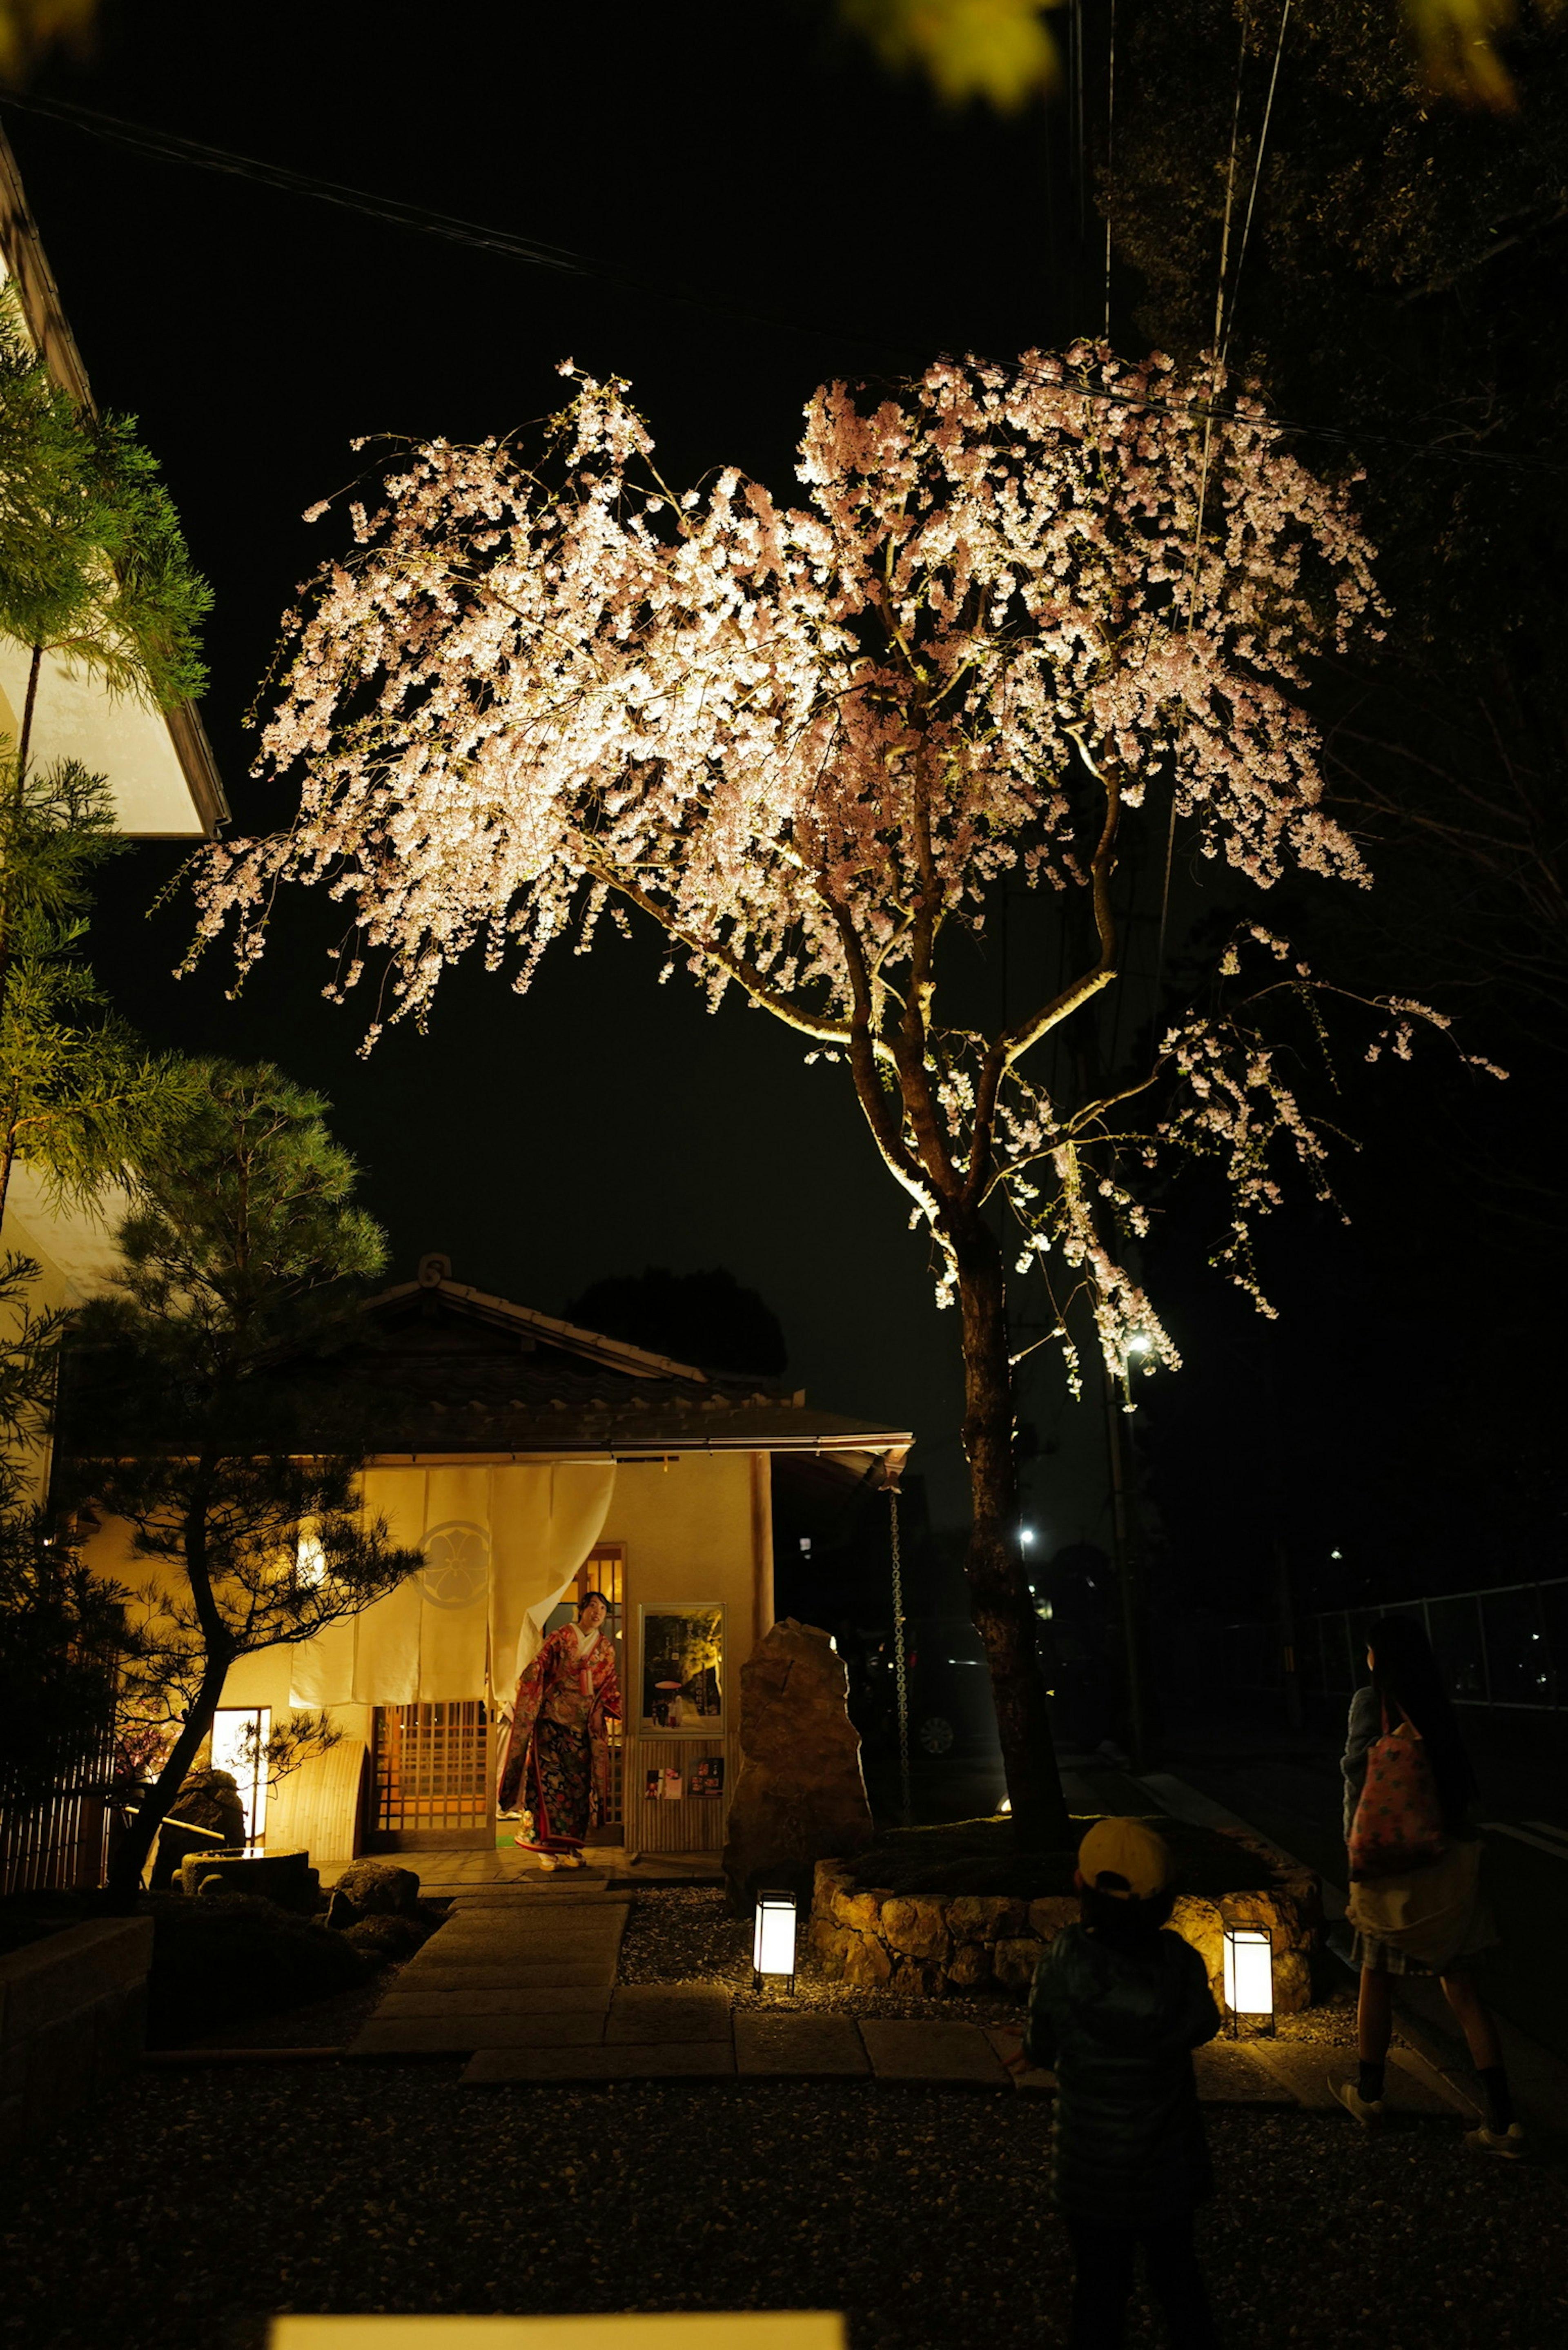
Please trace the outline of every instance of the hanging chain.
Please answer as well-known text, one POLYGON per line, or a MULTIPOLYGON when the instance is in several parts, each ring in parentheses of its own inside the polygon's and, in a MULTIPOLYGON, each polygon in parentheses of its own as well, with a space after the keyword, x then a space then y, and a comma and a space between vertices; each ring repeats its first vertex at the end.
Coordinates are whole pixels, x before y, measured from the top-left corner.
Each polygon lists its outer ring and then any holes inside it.
POLYGON ((894 1639, 895 1686, 898 1731, 901 1821, 906 1829, 912 1825, 912 1810, 909 1736, 909 1714, 900 1545, 897 1485, 889 1485, 892 1595, 895 1618, 894 1639))

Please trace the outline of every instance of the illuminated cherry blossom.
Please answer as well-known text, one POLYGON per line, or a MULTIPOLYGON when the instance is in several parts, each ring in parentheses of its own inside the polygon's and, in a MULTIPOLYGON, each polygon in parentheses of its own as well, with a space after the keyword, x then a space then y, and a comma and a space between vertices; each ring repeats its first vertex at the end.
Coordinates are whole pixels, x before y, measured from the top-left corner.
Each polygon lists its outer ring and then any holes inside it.
MULTIPOLYGON (((1177 1357, 1127 1259, 1143 1228, 1137 1171, 1168 1149, 1218 1156, 1236 1202, 1230 1269, 1257 1294, 1249 1237, 1291 1160, 1322 1184, 1323 1144, 1281 1073, 1250 996, 1224 1008, 1242 953, 1275 958, 1263 995, 1317 984, 1267 932, 1238 941, 1202 1010, 1175 1019, 1147 1066, 1094 1098, 1058 1098, 1037 1065, 1065 1023, 1095 1024, 1122 974, 1111 880, 1129 823, 1179 821, 1203 853, 1265 889, 1289 868, 1364 884, 1356 847, 1323 810, 1318 738, 1301 697, 1305 665, 1377 618, 1368 556, 1345 494, 1305 471, 1246 389, 1085 346, 1008 364, 940 360, 895 399, 830 385, 806 406, 796 508, 728 468, 696 491, 669 488, 627 388, 565 369, 574 396, 540 441, 410 447, 288 619, 280 695, 264 736, 263 772, 299 779, 300 812, 289 832, 213 849, 199 879, 201 939, 235 928, 242 968, 262 952, 268 909, 284 881, 323 885, 352 912, 336 995, 376 969, 384 1019, 424 1015, 444 970, 471 951, 525 990, 553 941, 587 951, 602 920, 651 919, 715 1003, 732 987, 790 1026, 815 1056, 846 1064, 879 1151, 930 1235, 940 1299, 960 1305, 976 1524, 969 1567, 992 1666, 1015 1818, 1026 1831, 1052 1808, 1044 1712, 1019 1558, 1002 1259, 991 1203, 1004 1201, 1021 1225, 1019 1265, 1043 1269, 1072 1362, 1068 1306, 1085 1292, 1114 1376, 1177 1357), (1011 876, 1039 892, 1040 918, 1095 941, 1053 995, 990 1034, 953 1024, 943 997, 951 934, 984 925, 988 895, 1011 876)), ((1397 1049, 1420 1007, 1388 1004, 1377 1028, 1397 1049)))

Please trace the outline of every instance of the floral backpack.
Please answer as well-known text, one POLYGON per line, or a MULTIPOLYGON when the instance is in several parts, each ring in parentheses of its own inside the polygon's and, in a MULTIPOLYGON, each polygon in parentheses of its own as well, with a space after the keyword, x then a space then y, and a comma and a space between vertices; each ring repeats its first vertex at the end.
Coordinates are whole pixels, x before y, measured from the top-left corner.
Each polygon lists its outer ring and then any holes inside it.
POLYGON ((1365 1781, 1349 1836, 1349 1872, 1352 1882, 1394 1876, 1437 1863, 1448 1851, 1441 1810, 1431 1764, 1420 1738, 1389 1731, 1386 1706, 1382 1711, 1382 1735, 1368 1748, 1365 1781))

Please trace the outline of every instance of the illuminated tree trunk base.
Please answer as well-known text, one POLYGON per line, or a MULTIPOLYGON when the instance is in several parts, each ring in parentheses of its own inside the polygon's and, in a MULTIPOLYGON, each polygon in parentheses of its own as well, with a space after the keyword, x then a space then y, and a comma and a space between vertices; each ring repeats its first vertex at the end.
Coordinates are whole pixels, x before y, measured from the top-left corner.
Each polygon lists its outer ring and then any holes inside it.
POLYGON ((1028 1850, 1060 1846, 1071 1840, 1070 1818, 1054 1757, 1048 1701, 1039 1659, 1037 1625, 1018 1540, 1018 1497, 1014 1444, 1014 1394, 1008 1352, 1002 1262, 994 1236, 976 1216, 952 1235, 957 1265, 965 1378, 964 1449, 969 1465, 973 1521, 965 1563, 974 1623, 986 1648, 1015 1840, 1028 1850))

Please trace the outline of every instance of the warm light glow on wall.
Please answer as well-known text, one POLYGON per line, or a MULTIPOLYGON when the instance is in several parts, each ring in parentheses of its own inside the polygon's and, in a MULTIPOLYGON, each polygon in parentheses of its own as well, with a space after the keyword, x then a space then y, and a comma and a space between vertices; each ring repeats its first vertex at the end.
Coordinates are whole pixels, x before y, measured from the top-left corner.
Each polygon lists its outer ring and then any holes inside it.
POLYGON ((212 1736, 212 1768, 234 1774, 245 1814, 247 1842, 253 1845, 264 1840, 267 1794, 265 1752, 270 1731, 270 1708, 221 1709, 214 1714, 212 1736))

